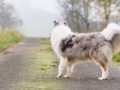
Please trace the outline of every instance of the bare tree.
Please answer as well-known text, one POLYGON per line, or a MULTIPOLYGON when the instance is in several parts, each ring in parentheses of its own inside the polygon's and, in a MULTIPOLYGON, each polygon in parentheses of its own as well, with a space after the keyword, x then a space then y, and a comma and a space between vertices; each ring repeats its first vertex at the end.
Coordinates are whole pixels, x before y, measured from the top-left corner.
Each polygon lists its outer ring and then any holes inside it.
POLYGON ((80 30, 80 26, 83 21, 86 25, 88 33, 89 31, 89 14, 91 9, 90 2, 91 4, 92 0, 58 0, 59 3, 62 8, 62 16, 67 20, 69 25, 74 31, 81 32, 80 30))
POLYGON ((113 15, 111 15, 112 13, 120 10, 120 0, 58 0, 59 3, 62 8, 62 16, 67 20, 69 25, 72 29, 73 30, 79 32, 83 31, 81 30, 80 30, 84 22, 86 25, 87 32, 89 32, 90 28, 89 29, 90 24, 92 21, 96 21, 96 22, 100 20, 102 21, 106 21, 106 23, 104 23, 104 25, 105 27, 112 16, 113 18, 113 15))
POLYGON ((73 30, 77 32, 80 32, 80 21, 79 23, 80 18, 78 14, 78 11, 75 11, 74 6, 75 8, 75 4, 77 0, 72 1, 74 0, 58 0, 59 3, 62 8, 62 15, 64 19, 68 22, 68 24, 72 29, 73 30))
POLYGON ((96 15, 105 20, 106 22, 107 24, 110 17, 112 12, 117 11, 119 10, 120 6, 120 0, 94 0, 94 8, 96 11, 96 15))
POLYGON ((80 7, 83 7, 83 15, 80 11, 80 15, 86 24, 87 28, 88 33, 89 31, 89 13, 91 8, 90 3, 92 1, 88 0, 81 0, 82 6, 80 7))
POLYGON ((16 14, 14 6, 10 4, 5 2, 5 0, 0 0, 0 26, 2 29, 11 28, 16 26, 20 24, 19 21, 22 21, 19 19, 15 16, 16 14))

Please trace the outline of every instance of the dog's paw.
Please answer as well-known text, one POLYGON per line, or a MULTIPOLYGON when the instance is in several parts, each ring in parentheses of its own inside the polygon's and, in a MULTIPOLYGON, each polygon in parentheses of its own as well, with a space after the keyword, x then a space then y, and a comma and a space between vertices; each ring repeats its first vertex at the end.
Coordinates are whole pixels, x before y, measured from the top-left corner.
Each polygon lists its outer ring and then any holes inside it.
POLYGON ((98 80, 107 80, 107 78, 105 78, 99 77, 98 80))
POLYGON ((69 78, 69 76, 67 75, 63 76, 66 78, 69 78))
POLYGON ((61 75, 58 75, 57 78, 58 79, 62 77, 62 73, 61 75))

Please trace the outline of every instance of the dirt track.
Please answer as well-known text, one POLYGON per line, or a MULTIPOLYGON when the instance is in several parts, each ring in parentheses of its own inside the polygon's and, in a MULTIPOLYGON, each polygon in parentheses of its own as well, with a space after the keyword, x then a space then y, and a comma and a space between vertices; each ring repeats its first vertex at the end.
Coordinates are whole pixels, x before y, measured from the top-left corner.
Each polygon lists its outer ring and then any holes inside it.
MULTIPOLYGON (((101 76, 101 72, 100 68, 96 65, 95 66, 94 62, 89 62, 90 61, 86 62, 82 62, 74 68, 74 70, 72 74, 72 78, 67 78, 69 79, 65 78, 67 79, 61 78, 60 82, 61 81, 63 82, 63 86, 67 89, 65 90, 120 90, 120 67, 112 66, 114 65, 109 65, 109 76, 108 80, 99 81, 97 78, 101 76)), ((65 71, 64 72, 65 74, 65 71)))
MULTIPOLYGON (((21 68, 24 67, 24 63, 28 63, 31 56, 35 54, 34 50, 40 46, 39 43, 39 39, 35 38, 26 38, 24 41, 18 44, 11 47, 5 51, 1 53, 0 54, 0 90, 16 90, 16 88, 20 79, 24 77, 21 77, 21 68)), ((65 90, 120 90, 120 67, 117 67, 112 65, 108 66, 110 67, 109 72, 109 76, 108 80, 100 81, 97 78, 101 76, 101 71, 99 67, 94 64, 94 62, 81 62, 80 64, 75 67, 72 76, 72 78, 64 78, 62 77, 61 79, 57 80, 62 83, 63 88, 65 88, 65 90)), ((54 75, 53 79, 57 78, 54 75)), ((64 75, 66 72, 67 71, 64 71, 64 75)), ((56 70, 57 72, 57 67, 56 70)))
POLYGON ((24 42, 21 42, 18 44, 11 47, 4 51, 5 52, 0 53, 0 90, 16 90, 17 84, 21 78, 20 74, 22 66, 28 61, 35 52, 34 53, 35 48, 39 47, 39 39, 33 38, 27 38, 22 41, 24 42))

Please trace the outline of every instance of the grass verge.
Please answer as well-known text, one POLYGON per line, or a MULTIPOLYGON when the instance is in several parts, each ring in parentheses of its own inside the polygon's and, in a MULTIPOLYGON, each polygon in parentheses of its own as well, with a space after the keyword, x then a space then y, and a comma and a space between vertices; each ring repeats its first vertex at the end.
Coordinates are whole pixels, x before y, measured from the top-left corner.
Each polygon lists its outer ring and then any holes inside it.
POLYGON ((20 82, 19 87, 20 85, 20 90, 65 90, 61 87, 60 87, 61 85, 59 81, 60 80, 56 80, 57 71, 56 62, 57 59, 53 51, 49 41, 45 39, 41 39, 41 45, 39 50, 36 50, 37 52, 30 60, 31 63, 29 65, 25 75, 27 76, 23 78, 26 78, 20 82))
POLYGON ((22 36, 18 31, 14 30, 0 30, 0 51, 5 49, 9 46, 19 42, 22 38, 22 36))
POLYGON ((120 52, 116 54, 113 56, 113 62, 120 62, 120 52))

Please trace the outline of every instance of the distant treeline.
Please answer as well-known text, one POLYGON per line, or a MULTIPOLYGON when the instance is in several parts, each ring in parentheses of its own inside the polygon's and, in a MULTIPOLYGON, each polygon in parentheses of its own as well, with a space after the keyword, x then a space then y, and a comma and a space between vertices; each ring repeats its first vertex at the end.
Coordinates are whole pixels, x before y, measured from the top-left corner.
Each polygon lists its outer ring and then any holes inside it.
POLYGON ((59 5, 61 8, 61 14, 63 18, 67 21, 69 26, 70 26, 73 31, 78 32, 84 32, 97 31, 101 30, 110 22, 114 22, 119 23, 120 19, 120 0, 57 0, 59 4, 59 5))
POLYGON ((17 13, 15 12, 17 12, 14 6, 7 2, 5 1, 7 0, 0 0, 0 29, 10 29, 17 26, 22 24, 22 20, 18 18, 17 13))

